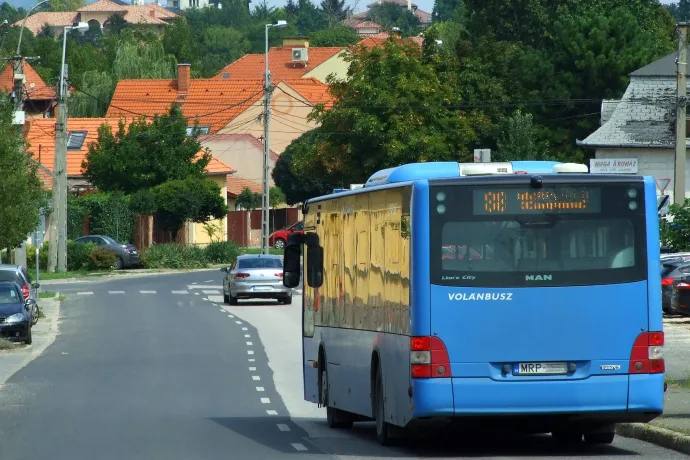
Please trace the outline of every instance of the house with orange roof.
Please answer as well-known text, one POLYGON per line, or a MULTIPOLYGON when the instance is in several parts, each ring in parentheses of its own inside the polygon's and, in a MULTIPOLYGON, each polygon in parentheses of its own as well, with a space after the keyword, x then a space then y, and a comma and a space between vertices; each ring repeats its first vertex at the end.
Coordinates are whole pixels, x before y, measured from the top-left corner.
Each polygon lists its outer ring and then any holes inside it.
MULTIPOLYGON (((279 47, 274 47, 269 50, 269 68, 272 80, 276 81, 288 79, 296 80, 302 78, 316 78, 324 84, 328 73, 322 72, 312 73, 330 59, 343 51, 344 47, 309 47, 310 39, 306 37, 288 37, 283 39, 283 44, 279 47)), ((265 70, 265 52, 256 54, 247 54, 222 69, 214 78, 223 80, 242 79, 263 79, 265 70)), ((336 73, 339 69, 333 69, 336 73)))
MULTIPOLYGON (((90 145, 98 139, 98 128, 105 123, 115 131, 118 127, 120 118, 68 118, 67 169, 68 188, 74 192, 92 190, 93 186, 86 181, 83 174, 82 165, 90 145)), ((29 145, 28 150, 39 163, 47 170, 53 172, 55 153, 55 119, 36 119, 27 123, 26 136, 29 145)), ((234 173, 234 169, 213 157, 206 169, 205 174, 219 186, 224 200, 227 200, 227 176, 234 173)), ((187 244, 208 244, 211 240, 209 236, 204 229, 204 224, 189 222, 185 228, 184 234, 187 244)), ((227 237, 227 217, 208 222, 222 229, 220 235, 224 241, 227 237)))
MULTIPOLYGON (((41 118, 45 118, 52 117, 57 105, 55 88, 47 85, 29 63, 25 61, 22 64, 24 74, 24 81, 23 85, 25 93, 24 111, 26 119, 41 118)), ((0 73, 0 91, 6 94, 12 93, 14 89, 14 67, 10 61, 0 73)))
MULTIPOLYGON (((146 4, 141 0, 136 0, 136 2, 128 3, 122 0, 98 0, 72 12, 40 12, 32 14, 26 21, 25 27, 36 36, 46 25, 58 35, 62 34, 64 27, 69 26, 76 22, 83 22, 103 28, 108 26, 108 20, 114 15, 119 13, 128 24, 146 25, 159 29, 174 21, 179 15, 175 12, 175 8, 166 8, 155 2, 146 4)), ((21 27, 23 19, 13 24, 21 27)))
MULTIPOLYGON (((432 24, 432 14, 422 10, 414 3, 409 0, 378 0, 367 5, 367 8, 384 3, 390 3, 398 5, 403 8, 409 9, 415 16, 423 27, 428 26, 432 24)), ((343 21, 344 24, 356 30, 361 34, 365 34, 378 33, 383 31, 382 29, 376 32, 369 31, 372 29, 371 25, 364 25, 370 21, 368 10, 350 16, 343 21)))
MULTIPOLYGON (((231 161, 241 177, 260 180, 263 161, 263 141, 264 131, 263 116, 264 84, 262 79, 191 79, 191 66, 187 64, 178 64, 177 79, 157 80, 119 80, 107 112, 109 118, 141 116, 151 117, 167 112, 172 103, 178 103, 188 121, 190 135, 195 126, 200 131, 202 145, 210 150, 211 154, 222 161, 231 161), (256 139, 249 145, 247 135, 256 139)), ((296 138, 317 126, 314 122, 306 121, 315 104, 330 103, 331 99, 326 85, 315 79, 307 78, 293 80, 274 80, 275 88, 271 96, 270 148, 278 155, 296 138)))

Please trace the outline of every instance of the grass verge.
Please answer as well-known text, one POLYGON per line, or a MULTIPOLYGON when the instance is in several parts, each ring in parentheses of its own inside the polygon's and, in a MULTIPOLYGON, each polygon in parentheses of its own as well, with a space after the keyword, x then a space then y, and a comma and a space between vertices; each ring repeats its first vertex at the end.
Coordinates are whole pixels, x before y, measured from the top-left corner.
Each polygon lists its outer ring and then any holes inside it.
POLYGON ((16 347, 15 343, 10 341, 3 338, 0 338, 0 350, 7 350, 16 348, 16 347))
POLYGON ((55 298, 56 293, 54 292, 48 291, 44 291, 39 293, 39 297, 40 299, 55 298))
POLYGON ((666 383, 667 383, 669 387, 684 389, 690 389, 690 378, 676 379, 674 379, 666 378, 666 383))
MULTIPOLYGON (((243 254, 261 254, 261 248, 243 248, 242 251, 243 254)), ((273 255, 278 255, 282 256, 284 254, 284 250, 280 249, 270 248, 269 253, 273 255)))

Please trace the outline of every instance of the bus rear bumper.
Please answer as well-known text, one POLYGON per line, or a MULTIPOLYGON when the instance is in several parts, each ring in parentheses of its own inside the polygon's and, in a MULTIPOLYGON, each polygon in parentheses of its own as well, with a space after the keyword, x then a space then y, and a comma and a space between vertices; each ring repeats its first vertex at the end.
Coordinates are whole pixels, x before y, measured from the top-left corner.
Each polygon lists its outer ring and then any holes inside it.
POLYGON ((632 422, 646 422, 662 414, 664 395, 663 391, 664 379, 663 374, 641 375, 593 376, 583 380, 565 381, 535 381, 503 382, 485 378, 462 378, 413 380, 413 418, 423 418, 477 416, 546 416, 551 415, 570 418, 599 420, 611 423, 632 422))

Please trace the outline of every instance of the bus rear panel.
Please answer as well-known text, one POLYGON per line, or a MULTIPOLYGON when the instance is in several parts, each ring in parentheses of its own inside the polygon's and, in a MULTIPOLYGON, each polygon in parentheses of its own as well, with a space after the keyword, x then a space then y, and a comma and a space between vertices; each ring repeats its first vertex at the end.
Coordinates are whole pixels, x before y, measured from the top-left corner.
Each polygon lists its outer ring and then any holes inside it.
POLYGON ((413 209, 413 304, 418 325, 412 329, 411 352, 429 350, 432 360, 410 365, 415 418, 445 416, 551 416, 568 423, 649 421, 663 411, 664 362, 661 356, 663 341, 658 259, 659 240, 654 183, 640 176, 546 175, 537 183, 529 176, 467 178, 431 181, 417 188, 414 198, 419 199, 413 209), (421 273, 429 273, 428 288, 422 287, 421 273), (418 260, 427 247, 428 261, 418 260), (427 262, 428 269, 417 268, 427 262))

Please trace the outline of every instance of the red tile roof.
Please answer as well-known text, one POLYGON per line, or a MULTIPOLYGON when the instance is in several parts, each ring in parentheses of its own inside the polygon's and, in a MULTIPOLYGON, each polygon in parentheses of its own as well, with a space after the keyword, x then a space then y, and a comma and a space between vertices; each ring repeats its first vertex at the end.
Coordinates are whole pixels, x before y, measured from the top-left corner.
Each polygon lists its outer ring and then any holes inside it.
MULTIPOLYGON (((358 45, 362 45, 368 48, 372 47, 379 46, 389 39, 393 35, 387 32, 380 32, 382 33, 368 35, 359 42, 358 45)), ((421 46, 423 43, 423 37, 417 36, 412 37, 407 38, 417 44, 421 46)))
POLYGON ((166 24, 175 18, 177 15, 163 7, 154 3, 142 5, 122 5, 110 0, 98 0, 95 2, 87 5, 77 10, 80 12, 86 12, 93 13, 97 12, 118 13, 123 13, 124 21, 134 24, 148 24, 161 25, 166 24))
MULTIPOLYGON (((23 65, 23 69, 25 77, 25 81, 24 85, 27 99, 36 100, 51 100, 56 98, 55 88, 47 86, 32 66, 24 60, 23 65)), ((0 91, 8 93, 13 90, 14 82, 14 71, 12 63, 10 61, 0 73, 0 91)))
POLYGON ((51 170, 40 164, 39 163, 38 170, 38 176, 41 181, 44 190, 51 191, 53 186, 53 178, 51 170))
MULTIPOLYGON (((30 31, 35 35, 39 33, 43 27, 46 24, 52 27, 59 28, 72 25, 75 22, 77 22, 78 13, 74 12, 39 12, 28 17, 25 24, 25 28, 30 31)), ((25 19, 22 19, 12 24, 14 26, 21 26, 25 19)))
POLYGON ((283 82, 305 98, 310 104, 316 104, 325 103, 327 107, 332 105, 334 99, 328 91, 329 87, 314 78, 306 78, 302 79, 296 79, 284 80, 283 82))
POLYGON ((355 29, 372 28, 380 29, 384 28, 380 25, 372 21, 365 21, 355 25, 353 28, 355 29))
MULTIPOLYGON (((271 73, 271 77, 274 81, 286 79, 298 79, 344 49, 340 47, 308 47, 308 64, 292 63, 292 50, 295 46, 272 47, 269 51, 269 69, 271 73)), ((263 79, 265 70, 265 54, 247 54, 222 69, 214 78, 219 79, 249 79, 258 78, 263 79)))
POLYGON ((242 178, 235 175, 228 175, 226 179, 226 183, 227 191, 228 195, 235 197, 241 194, 241 193, 245 188, 249 188, 252 192, 257 193, 262 193, 263 191, 261 185, 251 181, 242 178))
MULTIPOLYGON (((68 133, 75 131, 86 131, 84 142, 79 150, 67 150, 67 176, 77 177, 83 174, 81 166, 90 144, 98 139, 98 128, 103 124, 108 124, 113 130, 117 129, 120 119, 116 118, 68 118, 68 133)), ((33 158, 46 168, 51 171, 54 165, 55 145, 55 119, 37 119, 30 122, 27 137, 29 149, 33 154, 33 158)), ((211 175, 233 173, 233 169, 213 157, 206 169, 207 173, 211 175)))
POLYGON ((124 12, 128 10, 129 5, 121 5, 110 0, 97 0, 97 1, 86 5, 82 7, 77 10, 79 12, 124 12))
POLYGON ((185 94, 177 91, 177 78, 168 80, 119 80, 106 115, 108 117, 121 117, 152 116, 166 113, 174 101, 181 104, 183 113, 192 127, 197 119, 200 127, 209 126, 209 133, 214 133, 224 127, 238 115, 254 105, 263 96, 263 80, 237 80, 191 79, 189 89, 185 94))

